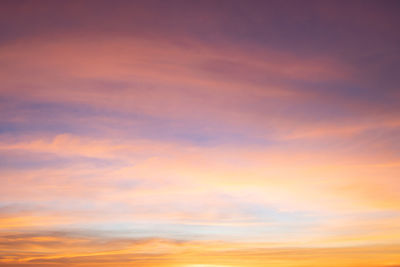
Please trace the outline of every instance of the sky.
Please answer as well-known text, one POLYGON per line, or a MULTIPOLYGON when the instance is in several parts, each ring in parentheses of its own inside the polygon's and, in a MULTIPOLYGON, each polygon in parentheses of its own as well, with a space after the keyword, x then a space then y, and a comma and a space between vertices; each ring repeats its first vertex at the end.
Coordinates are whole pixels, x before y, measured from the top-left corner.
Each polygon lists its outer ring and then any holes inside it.
POLYGON ((111 266, 170 267, 400 267, 400 1, 336 1, 152 0, 116 1, 91 0, 49 1, 1 0, 0 9, 0 266, 99 267, 111 266))

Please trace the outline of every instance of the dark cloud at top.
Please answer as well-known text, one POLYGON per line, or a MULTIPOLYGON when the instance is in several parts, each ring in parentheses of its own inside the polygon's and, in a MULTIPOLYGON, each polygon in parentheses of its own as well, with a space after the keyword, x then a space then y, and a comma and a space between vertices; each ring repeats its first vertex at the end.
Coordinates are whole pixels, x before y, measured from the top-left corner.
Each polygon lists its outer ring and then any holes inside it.
POLYGON ((17 42, 26 38, 56 38, 72 35, 91 39, 93 35, 120 36, 129 36, 142 38, 165 39, 185 45, 185 40, 193 40, 210 45, 223 46, 233 43, 246 49, 250 47, 260 47, 289 52, 303 58, 321 58, 330 57, 338 59, 363 70, 354 78, 364 81, 364 92, 370 91, 378 86, 383 90, 388 91, 396 90, 395 86, 399 83, 399 50, 400 36, 398 32, 400 21, 398 14, 400 6, 397 1, 239 1, 175 1, 108 1, 2 1, 1 6, 0 26, 1 32, 0 43, 17 42))

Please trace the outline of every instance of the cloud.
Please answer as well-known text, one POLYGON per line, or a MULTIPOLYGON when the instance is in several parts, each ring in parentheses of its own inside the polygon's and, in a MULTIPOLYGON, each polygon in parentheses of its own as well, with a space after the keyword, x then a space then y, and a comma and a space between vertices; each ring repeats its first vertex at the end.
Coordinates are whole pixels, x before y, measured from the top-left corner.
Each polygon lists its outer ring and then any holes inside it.
POLYGON ((39 233, 34 234, 16 234, 2 235, 0 244, 4 253, 16 247, 35 250, 41 247, 41 253, 31 254, 27 252, 22 253, 12 252, 1 258, 3 264, 40 264, 55 263, 64 266, 93 266, 91 265, 106 266, 110 264, 117 264, 135 266, 191 266, 197 264, 224 266, 261 266, 266 263, 281 266, 306 266, 310 264, 321 264, 325 266, 335 266, 335 264, 353 266, 381 266, 382 260, 389 262, 395 259, 400 247, 395 245, 389 246, 371 246, 336 248, 314 248, 300 247, 296 248, 274 247, 269 244, 255 243, 250 243, 206 241, 185 241, 162 239, 112 239, 93 236, 79 237, 70 233, 39 233), (368 261, 363 256, 366 252, 369 256, 368 261))

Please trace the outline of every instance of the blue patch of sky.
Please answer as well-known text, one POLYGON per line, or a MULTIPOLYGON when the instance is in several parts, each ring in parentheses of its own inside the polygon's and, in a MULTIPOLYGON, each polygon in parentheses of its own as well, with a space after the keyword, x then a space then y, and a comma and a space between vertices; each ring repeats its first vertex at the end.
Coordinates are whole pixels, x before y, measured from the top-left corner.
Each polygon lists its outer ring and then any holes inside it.
POLYGON ((212 239, 217 240, 247 240, 263 238, 269 238, 270 241, 294 237, 310 230, 313 226, 307 226, 296 224, 290 226, 283 224, 266 224, 262 225, 252 224, 245 225, 223 224, 219 225, 215 224, 204 224, 172 223, 167 221, 157 220, 146 221, 142 220, 136 220, 134 219, 127 221, 128 220, 117 222, 81 224, 69 224, 63 225, 64 229, 75 229, 95 231, 100 235, 118 238, 150 238, 154 237, 161 238, 185 240, 208 240, 212 239))
POLYGON ((104 159, 100 158, 77 156, 70 156, 72 157, 62 156, 62 157, 54 154, 48 153, 41 153, 27 152, 19 150, 2 150, 0 153, 0 170, 13 170, 17 169, 19 170, 42 169, 52 169, 76 165, 81 164, 87 164, 93 167, 98 168, 102 168, 116 166, 120 166, 126 164, 120 160, 104 159))
POLYGON ((269 141, 263 138, 254 136, 247 134, 241 129, 226 126, 223 122, 219 124, 215 122, 211 122, 207 120, 179 120, 147 115, 134 112, 124 112, 105 109, 101 109, 82 104, 66 104, 43 102, 21 101, 14 104, 13 109, 8 111, 11 116, 24 116, 24 120, 20 121, 15 121, 5 118, 0 121, 0 133, 5 134, 13 134, 14 136, 32 134, 54 135, 67 133, 93 137, 110 136, 117 139, 129 139, 133 137, 137 138, 150 139, 165 141, 177 141, 190 143, 201 146, 213 146, 221 144, 233 143, 238 144, 251 144, 268 145, 269 141))

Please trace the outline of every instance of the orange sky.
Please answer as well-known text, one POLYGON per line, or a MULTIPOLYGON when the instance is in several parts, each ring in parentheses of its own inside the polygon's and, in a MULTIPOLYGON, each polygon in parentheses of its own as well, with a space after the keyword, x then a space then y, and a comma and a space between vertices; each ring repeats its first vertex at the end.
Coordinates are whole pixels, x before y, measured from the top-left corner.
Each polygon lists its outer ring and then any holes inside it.
POLYGON ((136 266, 187 267, 248 267, 271 266, 294 267, 400 267, 400 100, 399 3, 395 1, 229 1, 221 0, 155 1, 68 1, 23 0, 0 2, 0 266, 136 266))

